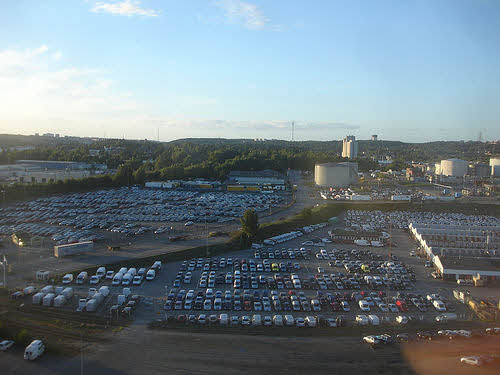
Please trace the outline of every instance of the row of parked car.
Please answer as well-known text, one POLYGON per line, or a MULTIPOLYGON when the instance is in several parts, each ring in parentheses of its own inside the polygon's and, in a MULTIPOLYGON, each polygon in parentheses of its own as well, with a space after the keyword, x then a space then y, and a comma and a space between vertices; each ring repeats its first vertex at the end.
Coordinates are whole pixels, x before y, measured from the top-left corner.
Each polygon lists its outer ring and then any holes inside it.
POLYGON ((354 230, 364 230, 369 231, 378 230, 386 228, 390 225, 394 228, 407 229, 410 222, 414 221, 439 224, 453 224, 481 226, 491 226, 500 225, 500 219, 492 216, 480 215, 468 215, 460 213, 405 211, 396 211, 384 212, 377 210, 372 211, 360 210, 347 210, 345 217, 345 226, 354 230))
POLYGON ((96 274, 89 276, 87 271, 83 271, 78 274, 75 281, 74 275, 70 273, 65 275, 62 280, 62 284, 70 284, 74 282, 78 285, 82 285, 88 283, 91 285, 97 285, 106 280, 111 280, 111 285, 116 286, 141 285, 144 280, 150 281, 154 280, 157 274, 161 269, 162 266, 161 261, 155 261, 149 269, 143 267, 138 269, 134 267, 129 268, 123 267, 117 272, 110 270, 106 270, 106 267, 102 266, 97 269, 96 274))
MULTIPOLYGON (((257 327, 261 326, 270 327, 317 327, 319 318, 315 316, 298 317, 291 315, 264 315, 258 314, 237 316, 235 315, 231 316, 225 313, 219 314, 213 314, 209 315, 203 313, 198 315, 192 314, 180 314, 176 316, 171 316, 167 317, 167 322, 174 322, 204 326, 206 325, 228 327, 257 327)), ((340 324, 338 319, 329 318, 324 321, 331 327, 335 327, 340 324)), ((160 327, 164 321, 156 322, 160 327)))
POLYGON ((224 219, 240 217, 246 209, 252 208, 259 212, 281 203, 283 198, 280 194, 265 194, 233 193, 227 192, 202 192, 178 190, 157 190, 134 187, 124 187, 120 188, 39 198, 31 201, 23 201, 0 209, 0 226, 0 232, 10 236, 12 229, 18 231, 22 230, 33 235, 52 236, 61 244, 70 242, 73 237, 80 238, 95 235, 85 231, 99 229, 134 235, 141 234, 154 228, 146 226, 136 226, 135 222, 216 222, 224 219), (65 236, 63 230, 43 224, 59 226, 70 226, 83 232, 76 231, 71 237, 65 236), (36 225, 21 227, 8 227, 9 224, 31 223, 36 225))

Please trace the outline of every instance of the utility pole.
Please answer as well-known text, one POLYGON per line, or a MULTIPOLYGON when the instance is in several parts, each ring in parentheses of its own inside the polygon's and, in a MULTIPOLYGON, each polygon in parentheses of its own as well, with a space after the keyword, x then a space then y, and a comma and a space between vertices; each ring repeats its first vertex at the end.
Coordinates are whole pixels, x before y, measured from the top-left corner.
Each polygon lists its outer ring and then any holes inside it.
POLYGON ((3 267, 3 287, 6 288, 7 288, 6 275, 6 269, 7 261, 4 253, 3 260, 4 261, 0 262, 0 263, 3 267))

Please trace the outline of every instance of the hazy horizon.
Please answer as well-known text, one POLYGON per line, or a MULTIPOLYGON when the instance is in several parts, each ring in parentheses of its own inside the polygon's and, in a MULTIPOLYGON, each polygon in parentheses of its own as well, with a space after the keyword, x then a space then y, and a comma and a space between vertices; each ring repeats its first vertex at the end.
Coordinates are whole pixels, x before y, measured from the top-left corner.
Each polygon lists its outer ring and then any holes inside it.
POLYGON ((485 141, 500 140, 500 107, 495 103, 500 93, 500 22, 500 3, 486 0, 427 0, 415 2, 385 1, 319 1, 311 4, 297 1, 219 0, 184 2, 157 0, 77 0, 69 2, 21 0, 2 4, 0 18, 5 32, 0 38, 0 132, 29 134, 49 132, 75 136, 157 140, 158 128, 161 142, 182 138, 273 139, 291 140, 290 123, 295 122, 295 140, 340 140, 350 133, 363 140, 376 133, 383 140, 410 142, 477 140, 480 134, 485 141))

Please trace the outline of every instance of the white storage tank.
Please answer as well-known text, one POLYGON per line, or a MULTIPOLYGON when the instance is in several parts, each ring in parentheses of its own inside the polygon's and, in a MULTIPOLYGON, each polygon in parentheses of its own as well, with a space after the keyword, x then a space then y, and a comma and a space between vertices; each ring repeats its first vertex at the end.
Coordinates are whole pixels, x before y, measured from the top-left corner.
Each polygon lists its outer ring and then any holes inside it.
POLYGON ((55 294, 53 293, 49 293, 43 297, 43 305, 46 306, 52 306, 54 298, 55 298, 55 294))
POLYGON ((66 302, 66 300, 65 296, 61 294, 54 298, 53 305, 54 303, 54 307, 59 307, 63 306, 66 302))
POLYGON ((45 293, 41 292, 34 294, 32 298, 32 303, 35 305, 39 305, 41 304, 44 297, 45 297, 45 293))
POLYGON ((345 187, 358 182, 358 164, 351 162, 341 162, 337 163, 333 163, 315 164, 315 183, 317 186, 328 187, 345 187))
POLYGON ((452 158, 454 159, 441 160, 441 174, 444 176, 462 177, 466 175, 468 170, 468 162, 460 159, 452 158))

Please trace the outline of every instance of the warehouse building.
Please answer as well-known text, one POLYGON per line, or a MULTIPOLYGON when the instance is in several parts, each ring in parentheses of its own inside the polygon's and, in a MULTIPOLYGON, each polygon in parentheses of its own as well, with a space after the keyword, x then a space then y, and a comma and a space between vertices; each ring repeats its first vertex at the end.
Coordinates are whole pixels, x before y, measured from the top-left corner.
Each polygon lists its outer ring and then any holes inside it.
POLYGON ((452 223, 446 224, 432 224, 420 222, 413 222, 409 224, 410 232, 428 258, 432 261, 437 271, 445 279, 456 279, 471 278, 478 275, 490 281, 500 280, 500 226, 489 226, 468 224, 465 228, 461 225, 452 223))
POLYGON ((287 181, 285 175, 279 172, 272 170, 263 170, 259 171, 231 171, 228 176, 227 183, 227 191, 282 191, 286 190, 286 183, 287 181))
POLYGON ((351 162, 341 162, 337 163, 333 163, 315 164, 315 185, 323 187, 346 187, 358 182, 358 164, 351 162))

